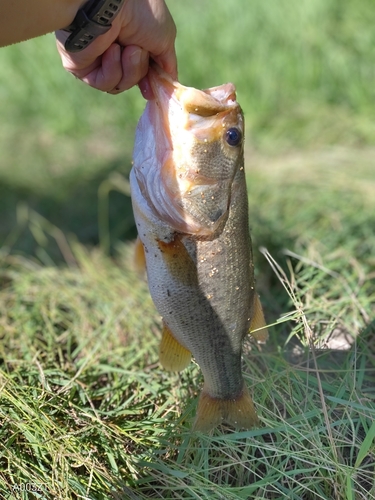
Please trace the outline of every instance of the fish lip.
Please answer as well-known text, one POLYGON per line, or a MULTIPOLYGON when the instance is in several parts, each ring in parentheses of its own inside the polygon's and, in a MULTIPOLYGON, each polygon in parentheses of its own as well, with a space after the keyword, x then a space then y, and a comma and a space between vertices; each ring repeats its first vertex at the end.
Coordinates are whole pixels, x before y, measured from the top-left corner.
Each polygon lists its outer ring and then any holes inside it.
POLYGON ((159 116, 159 125, 155 127, 155 123, 154 125, 155 133, 159 135, 163 132, 163 137, 167 142, 169 151, 173 150, 173 144, 170 129, 169 118, 170 106, 173 104, 178 106, 178 102, 175 96, 175 92, 176 88, 179 84, 173 80, 171 76, 160 68, 153 60, 150 65, 147 77, 148 77, 154 98, 148 101, 148 104, 150 115, 159 116))
POLYGON ((150 63, 148 76, 151 77, 151 81, 152 83, 152 78, 158 77, 156 78, 162 79, 174 86, 175 83, 177 83, 173 78, 158 65, 155 61, 151 60, 150 63))
POLYGON ((202 154, 207 152, 206 148, 213 146, 212 151, 220 155, 221 147, 230 148, 224 141, 225 132, 228 127, 237 126, 242 130, 243 123, 241 109, 236 100, 234 84, 226 84, 203 91, 190 87, 186 87, 175 81, 155 63, 149 69, 148 76, 154 99, 149 100, 138 127, 139 134, 145 133, 150 140, 143 143, 139 165, 136 169, 136 176, 141 187, 142 195, 157 216, 175 230, 181 233, 197 235, 210 238, 221 230, 227 218, 230 199, 230 187, 235 170, 229 170, 224 178, 221 172, 211 176, 209 169, 205 172, 201 172, 200 163, 207 161, 198 155, 197 148, 202 150, 202 154), (194 196, 205 187, 214 196, 224 182, 225 188, 219 194, 225 197, 220 203, 221 213, 206 214, 207 210, 194 209, 194 196), (219 148, 215 148, 215 141, 220 141, 219 148), (199 156, 196 161, 193 156, 199 156))
POLYGON ((227 112, 239 107, 236 98, 236 91, 235 87, 232 83, 228 83, 207 89, 201 90, 191 87, 185 86, 176 81, 156 63, 152 61, 149 68, 148 77, 156 103, 161 107, 163 114, 167 112, 171 101, 188 113, 203 117, 215 116, 220 113, 227 112))
POLYGON ((151 101, 155 101, 162 106, 164 111, 165 104, 168 104, 169 99, 173 97, 176 87, 180 85, 179 83, 173 80, 171 76, 160 68, 155 62, 151 62, 148 73, 148 77, 154 97, 151 101))
POLYGON ((175 136, 174 126, 170 124, 174 121, 181 130, 192 131, 198 142, 212 142, 221 138, 224 128, 231 126, 232 117, 236 117, 233 121, 235 126, 239 114, 242 114, 241 109, 236 99, 236 88, 231 82, 203 90, 185 86, 176 81, 152 60, 148 73, 148 77, 154 98, 149 101, 150 116, 159 115, 159 125, 155 129, 157 134, 161 133, 161 128, 164 132, 164 139, 168 144, 168 151, 174 150, 172 135, 175 136), (211 128, 211 133, 206 133, 211 128))

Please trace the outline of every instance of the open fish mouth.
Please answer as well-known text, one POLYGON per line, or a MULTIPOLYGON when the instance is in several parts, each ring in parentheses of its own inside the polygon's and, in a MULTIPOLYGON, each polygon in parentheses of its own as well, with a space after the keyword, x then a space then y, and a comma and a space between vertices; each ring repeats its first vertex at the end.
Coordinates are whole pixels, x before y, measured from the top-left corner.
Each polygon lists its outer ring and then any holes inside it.
MULTIPOLYGON (((222 135, 223 119, 233 111, 238 111, 239 106, 236 100, 236 93, 235 86, 231 83, 227 83, 220 86, 202 90, 185 86, 175 81, 156 64, 152 64, 149 70, 148 76, 155 98, 155 103, 163 117, 165 129, 174 128, 176 119, 183 123, 186 130, 196 130, 195 135, 197 139, 212 141, 222 135), (199 134, 199 129, 204 129, 203 133, 199 134)), ((238 119, 237 113, 234 113, 233 125, 238 119)), ((230 118, 228 117, 225 125, 230 126, 230 118)))
POLYGON ((185 86, 174 80, 155 63, 151 63, 148 75, 153 92, 157 99, 160 99, 160 90, 165 90, 169 89, 170 92, 176 92, 176 97, 184 106, 188 112, 193 112, 202 116, 209 116, 225 110, 233 106, 237 106, 235 86, 231 83, 227 83, 219 86, 201 90, 191 87, 185 86))
POLYGON ((143 195, 157 216, 172 226, 176 231, 204 236, 211 236, 222 227, 227 217, 232 183, 237 170, 242 153, 243 117, 241 109, 236 100, 235 86, 230 83, 204 90, 184 86, 174 80, 154 63, 150 68, 148 76, 155 99, 149 101, 139 126, 141 133, 145 130, 149 137, 146 142, 148 154, 144 153, 145 159, 137 158, 138 167, 136 175, 143 195))

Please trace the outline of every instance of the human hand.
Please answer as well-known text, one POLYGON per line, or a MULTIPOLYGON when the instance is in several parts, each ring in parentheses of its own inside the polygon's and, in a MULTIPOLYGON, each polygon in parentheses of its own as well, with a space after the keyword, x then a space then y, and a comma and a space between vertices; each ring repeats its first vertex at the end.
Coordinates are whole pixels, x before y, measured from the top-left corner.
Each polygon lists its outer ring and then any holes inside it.
POLYGON ((126 0, 121 10, 113 22, 110 30, 93 41, 88 47, 77 53, 70 53, 65 50, 64 44, 69 34, 62 30, 56 32, 58 50, 60 54, 64 68, 89 85, 97 89, 113 94, 125 91, 138 84, 143 95, 147 99, 152 98, 152 93, 147 77, 150 57, 175 79, 177 78, 177 64, 174 43, 176 35, 175 25, 164 0, 126 0))

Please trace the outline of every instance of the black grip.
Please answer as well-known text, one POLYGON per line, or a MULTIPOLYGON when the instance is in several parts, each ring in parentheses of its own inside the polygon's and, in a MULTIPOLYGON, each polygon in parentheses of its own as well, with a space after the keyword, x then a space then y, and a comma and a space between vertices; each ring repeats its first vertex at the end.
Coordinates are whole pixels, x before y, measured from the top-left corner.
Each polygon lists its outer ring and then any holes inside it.
POLYGON ((71 25, 64 30, 71 32, 65 43, 65 49, 69 52, 79 52, 85 48, 99 36, 105 33, 111 28, 113 20, 119 12, 124 0, 90 0, 78 11, 71 25))

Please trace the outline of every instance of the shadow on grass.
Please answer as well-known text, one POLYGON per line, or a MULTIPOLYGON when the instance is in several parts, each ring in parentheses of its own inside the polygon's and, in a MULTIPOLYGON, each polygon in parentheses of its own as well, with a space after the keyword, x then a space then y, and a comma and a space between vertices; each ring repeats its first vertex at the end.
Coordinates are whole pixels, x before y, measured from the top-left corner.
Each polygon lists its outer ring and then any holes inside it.
POLYGON ((56 263, 64 262, 64 258, 48 228, 55 228, 68 238, 72 237, 78 239, 81 243, 91 246, 101 244, 100 227, 99 218, 104 219, 105 231, 109 232, 111 241, 132 239, 136 237, 136 231, 133 217, 130 197, 122 191, 116 187, 116 172, 120 181, 123 175, 127 177, 128 173, 123 171, 122 165, 131 163, 119 158, 107 165, 105 169, 95 176, 80 178, 59 179, 55 188, 46 193, 41 192, 37 193, 33 188, 15 186, 2 179, 0 183, 0 247, 12 253, 21 253, 28 256, 38 256, 38 249, 43 248, 43 253, 48 256, 56 263), (103 194, 100 201, 99 196, 100 189, 103 194))

